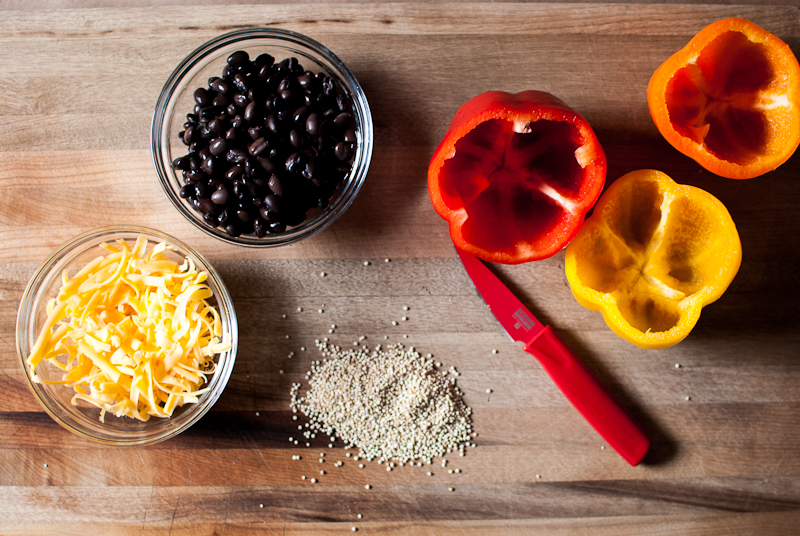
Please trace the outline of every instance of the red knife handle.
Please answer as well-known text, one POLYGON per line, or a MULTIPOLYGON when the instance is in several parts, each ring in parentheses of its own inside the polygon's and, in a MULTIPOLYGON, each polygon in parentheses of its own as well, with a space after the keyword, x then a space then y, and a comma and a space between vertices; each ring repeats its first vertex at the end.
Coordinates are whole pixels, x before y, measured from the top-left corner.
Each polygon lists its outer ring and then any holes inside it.
POLYGON ((605 440, 633 467, 641 461, 648 449, 650 442, 648 437, 628 413, 585 365, 566 345, 550 327, 546 326, 541 332, 524 347, 525 351, 533 355, 540 363, 557 386, 572 404, 605 440))

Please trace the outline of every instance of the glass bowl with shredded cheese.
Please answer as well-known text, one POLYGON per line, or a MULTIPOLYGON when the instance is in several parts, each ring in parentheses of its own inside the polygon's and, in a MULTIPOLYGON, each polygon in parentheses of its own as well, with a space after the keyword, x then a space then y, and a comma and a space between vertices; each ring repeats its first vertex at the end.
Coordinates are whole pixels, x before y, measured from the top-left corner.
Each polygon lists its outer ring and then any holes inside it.
MULTIPOLYGON (((152 160, 161 185, 171 203, 188 221, 204 232, 223 241, 245 247, 264 248, 283 246, 305 239, 327 228, 352 205, 366 178, 371 162, 374 140, 373 120, 366 95, 358 81, 342 60, 324 45, 307 36, 293 31, 277 28, 255 27, 236 30, 218 36, 203 44, 186 56, 167 79, 156 103, 151 125, 150 143, 152 160), (250 231, 234 236, 230 235, 222 224, 212 226, 203 218, 203 214, 193 207, 191 198, 181 197, 181 189, 185 184, 181 171, 172 168, 174 160, 187 154, 187 147, 178 135, 186 129, 187 114, 194 111, 196 103, 194 93, 198 88, 203 88, 211 78, 221 76, 231 54, 238 51, 245 51, 253 61, 260 55, 271 55, 276 63, 293 57, 307 70, 332 77, 337 80, 343 94, 350 103, 357 139, 350 169, 323 208, 309 209, 304 220, 297 224, 287 223, 286 230, 259 236, 250 231)), ((273 172, 281 177, 288 162, 283 156, 273 162, 277 170, 273 172)), ((220 155, 217 166, 224 165, 229 172, 234 165, 220 155)), ((275 133, 278 139, 277 146, 290 144, 275 133)), ((255 118, 252 125, 262 125, 264 120, 255 118)), ((272 192, 261 188, 259 195, 272 192)), ((269 179, 270 172, 263 177, 269 179)))
POLYGON ((218 273, 200 254, 171 236, 155 230, 132 226, 110 226, 86 232, 61 245, 37 270, 24 293, 17 316, 17 349, 29 386, 48 414, 63 427, 85 438, 107 444, 142 445, 158 442, 179 434, 203 416, 219 398, 231 374, 238 345, 238 324, 230 295, 218 273))

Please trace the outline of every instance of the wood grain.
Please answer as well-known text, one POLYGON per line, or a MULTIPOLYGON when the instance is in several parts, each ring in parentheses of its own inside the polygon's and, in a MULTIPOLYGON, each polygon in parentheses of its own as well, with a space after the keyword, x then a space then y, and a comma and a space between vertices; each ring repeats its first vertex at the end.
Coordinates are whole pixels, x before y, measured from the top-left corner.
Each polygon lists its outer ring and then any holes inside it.
POLYGON ((795 310, 800 291, 799 155, 758 180, 734 181, 713 176, 673 150, 659 135, 648 115, 644 92, 652 70, 709 22, 732 15, 749 18, 800 50, 800 8, 793 6, 658 3, 327 3, 242 5, 232 9, 225 0, 186 5, 179 1, 132 6, 113 0, 74 4, 54 0, 37 5, 0 3, 0 235, 0 534, 219 535, 352 533, 399 535, 795 535, 800 522, 800 317, 795 310), (631 169, 655 168, 714 193, 730 210, 743 242, 744 265, 720 301, 705 309, 696 328, 683 343, 662 351, 643 351, 614 336, 598 314, 581 308, 571 296, 563 271, 563 252, 542 262, 492 268, 542 321, 550 323, 654 438, 644 464, 633 469, 614 453, 565 400, 539 366, 501 331, 454 255, 445 224, 431 208, 426 186, 427 162, 459 104, 488 88, 515 91, 533 88, 555 93, 589 119, 609 157, 609 183, 631 169), (365 186, 348 212, 325 232, 292 246, 256 251, 220 244, 181 219, 158 186, 148 150, 152 110, 164 80, 185 54, 225 30, 262 24, 298 30, 326 44, 345 61, 366 90, 376 127, 374 156, 365 186), (26 385, 15 344, 16 311, 26 285, 42 260, 64 240, 91 228, 120 222, 152 226, 188 242, 211 260, 231 290, 240 326, 240 347, 231 381, 212 411, 182 435, 154 446, 122 449, 89 443, 59 427, 39 406, 26 385), (288 442, 298 431, 288 404, 291 384, 302 381, 317 353, 313 340, 327 336, 344 346, 365 335, 369 343, 401 342, 456 368, 479 435, 465 457, 448 455, 448 467, 399 467, 390 473, 375 462, 360 470, 341 446, 318 437, 309 448, 288 442))

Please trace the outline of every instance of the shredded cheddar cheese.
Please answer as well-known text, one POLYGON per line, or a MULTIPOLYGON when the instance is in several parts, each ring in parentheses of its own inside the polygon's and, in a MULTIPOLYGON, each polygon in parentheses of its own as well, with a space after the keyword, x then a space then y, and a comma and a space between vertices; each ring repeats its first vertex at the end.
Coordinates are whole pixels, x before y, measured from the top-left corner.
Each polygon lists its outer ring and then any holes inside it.
POLYGON ((94 259, 70 279, 66 270, 62 273, 62 284, 57 297, 47 302, 48 317, 27 360, 33 380, 38 383, 61 384, 74 388, 73 406, 81 400, 101 408, 100 421, 104 420, 106 412, 146 421, 152 416, 166 418, 171 417, 176 407, 198 402, 199 396, 209 389, 202 387, 216 370, 214 356, 229 349, 232 343, 223 336, 219 311, 207 301, 213 294, 206 282, 208 273, 199 271, 188 256, 182 266, 166 257, 165 250, 174 248, 162 242, 156 245, 147 253, 148 240, 140 236, 132 247, 124 240, 99 245, 110 253, 94 259), (36 368, 44 360, 64 371, 62 380, 46 380, 36 376, 36 368))

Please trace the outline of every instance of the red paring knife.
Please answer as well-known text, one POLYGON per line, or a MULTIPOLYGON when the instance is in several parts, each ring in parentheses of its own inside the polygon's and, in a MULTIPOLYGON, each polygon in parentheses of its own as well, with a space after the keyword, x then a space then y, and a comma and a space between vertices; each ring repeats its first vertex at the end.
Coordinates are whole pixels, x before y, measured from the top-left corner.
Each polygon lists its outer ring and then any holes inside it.
POLYGON ((634 466, 641 461, 648 449, 650 440, 635 421, 586 366, 566 345, 550 327, 542 325, 508 288, 477 258, 456 248, 464 266, 480 294, 498 321, 513 340, 522 341, 525 345, 523 349, 535 357, 569 401, 607 442, 629 463, 634 466))

